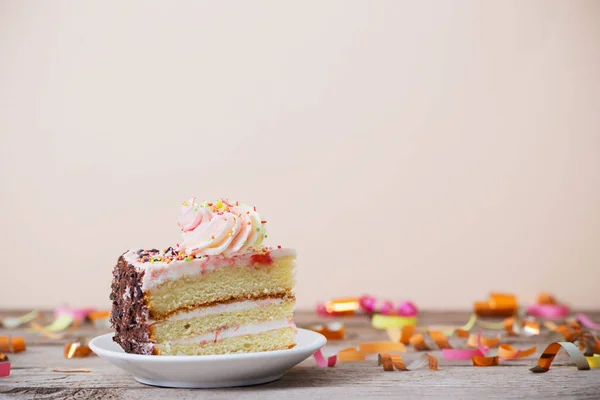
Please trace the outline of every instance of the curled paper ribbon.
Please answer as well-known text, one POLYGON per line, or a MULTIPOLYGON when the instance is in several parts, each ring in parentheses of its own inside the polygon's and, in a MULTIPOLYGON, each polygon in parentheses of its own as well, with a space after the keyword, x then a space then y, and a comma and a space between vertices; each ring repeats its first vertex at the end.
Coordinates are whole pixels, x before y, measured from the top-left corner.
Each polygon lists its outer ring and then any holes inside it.
POLYGON ((498 356, 504 360, 512 360, 527 357, 535 353, 537 347, 535 346, 527 349, 519 350, 510 345, 506 344, 501 344, 498 349, 498 356))
POLYGON ((37 311, 33 311, 19 317, 10 317, 4 318, 1 322, 2 326, 5 328, 13 329, 18 327, 35 319, 39 315, 37 311))
POLYGON ((36 322, 31 322, 30 325, 32 331, 37 332, 42 334, 46 337, 53 339, 59 339, 63 336, 56 333, 60 332, 65 331, 71 326, 73 330, 77 328, 81 320, 74 320, 72 316, 68 315, 62 315, 57 317, 53 322, 46 326, 42 326, 36 322))
POLYGON ((11 364, 8 358, 5 354, 0 353, 0 377, 6 377, 10 375, 11 368, 11 364))
POLYGON ((438 371, 438 359, 432 355, 427 353, 422 355, 416 360, 407 366, 404 363, 401 356, 397 354, 380 353, 378 356, 378 366, 384 365, 383 366, 384 371, 393 371, 394 367, 400 371, 412 371, 424 367, 426 364, 430 370, 438 371))
POLYGON ((512 317, 504 320, 503 324, 505 330, 509 336, 517 336, 521 335, 526 336, 532 336, 540 334, 540 327, 539 323, 533 320, 520 320, 512 317))
POLYGON ((570 342, 574 340, 580 334, 580 329, 573 326, 574 325, 569 326, 565 324, 557 325, 551 321, 546 321, 544 324, 550 331, 559 333, 563 336, 564 340, 570 342))
POLYGON ((427 351, 439 349, 451 349, 452 347, 449 343, 448 339, 445 334, 440 331, 430 330, 424 333, 418 333, 414 335, 410 338, 409 343, 413 346, 415 350, 420 351, 427 351))
POLYGON ((326 361, 320 349, 313 354, 313 355, 318 366, 321 367, 333 367, 336 365, 337 359, 337 355, 329 356, 326 361))
POLYGON ((477 316, 486 317, 508 317, 514 315, 519 307, 515 296, 510 294, 505 294, 492 292, 489 296, 489 300, 477 302, 474 303, 474 312, 477 316))
POLYGON ((74 358, 78 358, 85 357, 93 353, 88 345, 88 341, 84 339, 78 340, 80 341, 65 344, 64 351, 64 356, 69 359, 74 358))
POLYGON ((580 313, 579 312, 576 316, 577 320, 585 327, 591 330, 595 330, 600 331, 600 324, 594 323, 589 317, 584 314, 580 313))
POLYGON ((556 355, 561 348, 562 347, 567 352, 571 359, 575 364, 578 370, 589 370, 590 368, 588 361, 574 344, 569 342, 554 342, 547 346, 538 360, 537 365, 529 370, 535 373, 543 373, 548 371, 556 355))
POLYGON ((411 317, 391 316, 379 314, 374 314, 371 321, 372 327, 376 329, 385 329, 395 327, 403 327, 409 325, 414 325, 417 323, 417 319, 415 317, 411 317))
POLYGON ((408 301, 400 303, 397 307, 392 301, 379 302, 372 296, 364 295, 359 298, 360 307, 367 313, 377 313, 385 315, 397 315, 405 317, 415 317, 418 313, 418 309, 414 303, 408 301))
POLYGON ((493 338, 484 337, 474 334, 470 334, 467 341, 467 347, 475 348, 479 348, 483 346, 490 348, 494 348, 499 346, 500 339, 499 337, 493 338))
POLYGON ((413 335, 415 330, 415 325, 407 325, 401 328, 397 327, 386 328, 387 333, 390 341, 403 343, 404 345, 408 345, 410 339, 413 335))
POLYGON ((4 336, 0 336, 0 352, 15 353, 27 350, 24 338, 22 337, 4 336))
POLYGON ((326 337, 329 340, 343 340, 345 337, 345 332, 344 325, 340 323, 337 322, 324 325, 316 325, 309 327, 309 329, 319 333, 326 337))

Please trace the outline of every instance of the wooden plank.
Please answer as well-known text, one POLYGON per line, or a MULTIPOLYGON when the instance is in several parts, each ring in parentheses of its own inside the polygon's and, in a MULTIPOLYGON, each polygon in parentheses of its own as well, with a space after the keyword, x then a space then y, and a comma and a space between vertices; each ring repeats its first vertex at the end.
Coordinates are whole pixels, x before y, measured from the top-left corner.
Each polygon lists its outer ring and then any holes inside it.
MULTIPOLYGON (((19 330, 0 330, 0 334, 24 335, 29 339, 27 352, 11 355, 13 370, 10 377, 0 379, 0 398, 22 398, 53 399, 60 398, 133 399, 196 398, 200 395, 216 399, 224 398, 258 398, 262 399, 313 398, 343 399, 361 397, 392 397, 414 398, 428 396, 447 398, 476 398, 505 399, 529 397, 562 398, 576 396, 580 398, 600 398, 600 370, 577 371, 563 354, 559 356, 547 374, 533 374, 528 371, 542 350, 541 346, 552 340, 545 335, 528 338, 515 338, 510 341, 517 347, 539 345, 536 357, 508 362, 499 367, 481 368, 472 367, 468 361, 444 361, 438 351, 432 353, 440 358, 440 370, 436 372, 425 370, 409 372, 385 372, 376 365, 376 355, 363 362, 338 364, 335 368, 316 368, 312 358, 291 369, 280 381, 248 388, 197 390, 154 388, 137 383, 130 375, 95 356, 82 359, 65 359, 63 355, 63 341, 50 341, 19 330), (55 367, 72 368, 92 368, 92 373, 69 374, 52 372, 55 367)), ((357 344, 361 341, 386 340, 385 332, 373 330, 364 316, 345 320, 349 338, 343 341, 329 343, 324 350, 324 354, 332 354, 341 348, 357 344)), ((468 318, 468 313, 423 313, 420 324, 463 324, 468 318)), ((299 325, 323 322, 312 313, 299 312, 296 319, 299 325)), ((76 334, 95 335, 103 332, 85 325, 76 334)), ((418 356, 417 352, 410 352, 404 357, 407 362, 418 356)), ((600 313, 588 313, 593 318, 600 321, 600 313)))

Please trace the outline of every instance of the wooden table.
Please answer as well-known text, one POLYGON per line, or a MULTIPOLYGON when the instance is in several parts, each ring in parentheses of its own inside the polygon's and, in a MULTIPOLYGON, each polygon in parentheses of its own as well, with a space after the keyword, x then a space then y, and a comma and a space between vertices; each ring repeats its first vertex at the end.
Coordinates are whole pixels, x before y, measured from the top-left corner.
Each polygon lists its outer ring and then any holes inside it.
MULTIPOLYGON (((364 362, 339 364, 332 368, 317 368, 312 357, 292 369, 278 381, 252 387, 221 389, 170 389, 147 386, 136 382, 130 375, 95 356, 77 359, 65 359, 63 353, 64 341, 49 340, 21 329, 13 330, 0 329, 0 335, 19 335, 25 337, 28 345, 26 352, 10 355, 12 370, 10 377, 0 378, 0 399, 21 398, 50 399, 74 398, 113 399, 184 399, 199 398, 222 399, 286 399, 290 398, 309 399, 344 399, 373 397, 418 398, 426 397, 451 398, 503 399, 522 398, 579 398, 600 399, 600 369, 580 371, 570 364, 568 357, 561 352, 549 372, 542 374, 530 373, 529 368, 534 366, 543 348, 553 339, 545 334, 530 338, 507 338, 505 342, 509 342, 516 346, 538 345, 536 356, 504 363, 497 367, 472 367, 470 361, 444 361, 439 351, 434 353, 440 360, 439 371, 421 370, 405 372, 384 372, 373 357, 364 362), (52 373, 51 368, 91 368, 91 373, 52 373)), ((365 316, 344 320, 348 339, 341 342, 330 342, 324 349, 325 356, 362 341, 387 340, 386 333, 372 329, 365 316)), ((426 312, 421 315, 419 325, 448 324, 463 325, 469 317, 469 313, 452 313, 426 312)), ((321 321, 312 313, 298 312, 296 319, 299 326, 321 321)), ((79 328, 77 334, 91 336, 109 332, 86 325, 79 328)), ((403 358, 409 362, 418 355, 411 349, 403 358)), ((594 320, 600 320, 600 312, 588 313, 594 320)), ((0 316, 16 315, 16 313, 0 312, 0 316)))

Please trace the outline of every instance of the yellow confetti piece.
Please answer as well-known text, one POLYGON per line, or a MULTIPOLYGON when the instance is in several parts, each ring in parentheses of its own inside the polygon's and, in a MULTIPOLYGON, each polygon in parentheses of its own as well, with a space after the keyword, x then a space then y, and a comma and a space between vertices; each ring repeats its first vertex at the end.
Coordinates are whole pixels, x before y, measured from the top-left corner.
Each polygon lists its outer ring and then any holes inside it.
POLYGON ((592 356, 586 357, 587 362, 588 360, 589 367, 593 369, 598 368, 600 368, 600 356, 599 354, 595 354, 592 356))
POLYGON ((409 325, 415 325, 417 322, 417 318, 413 317, 390 316, 386 315, 378 314, 374 314, 371 323, 373 328, 378 329, 385 329, 395 327, 403 327, 409 325))

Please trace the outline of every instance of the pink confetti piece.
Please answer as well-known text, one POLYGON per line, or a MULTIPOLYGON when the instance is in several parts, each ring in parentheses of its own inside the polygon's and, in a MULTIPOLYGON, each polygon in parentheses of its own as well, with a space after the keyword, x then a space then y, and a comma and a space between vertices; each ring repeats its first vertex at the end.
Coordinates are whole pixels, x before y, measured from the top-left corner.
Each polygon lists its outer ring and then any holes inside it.
POLYGON ((55 317, 57 318, 64 315, 70 316, 76 321, 81 321, 87 317, 91 313, 95 311, 95 309, 89 308, 82 308, 78 309, 78 308, 63 307, 59 307, 55 309, 55 317))
POLYGON ((582 313, 578 313, 576 316, 577 320, 585 327, 592 330, 600 330, 600 324, 595 323, 586 315, 582 313))
POLYGON ((10 375, 11 367, 11 363, 8 361, 3 361, 5 362, 0 362, 0 377, 6 377, 10 375))
POLYGON ((385 315, 397 315, 405 317, 412 317, 417 315, 418 311, 417 307, 411 302, 402 302, 398 307, 392 302, 388 300, 384 301, 379 304, 373 296, 368 295, 364 295, 359 298, 359 305, 366 313, 377 313, 385 315))
POLYGON ((566 305, 544 304, 535 304, 527 307, 527 314, 536 317, 555 319, 566 318, 569 314, 569 309, 566 305))
POLYGON ((488 352, 489 348, 481 343, 482 330, 480 330, 477 337, 478 349, 442 349, 442 355, 445 360, 471 360, 473 356, 485 357, 485 354, 488 352))
POLYGON ((336 365, 337 359, 337 355, 330 356, 327 360, 324 357, 320 349, 319 349, 313 355, 318 366, 321 367, 332 367, 336 365))

